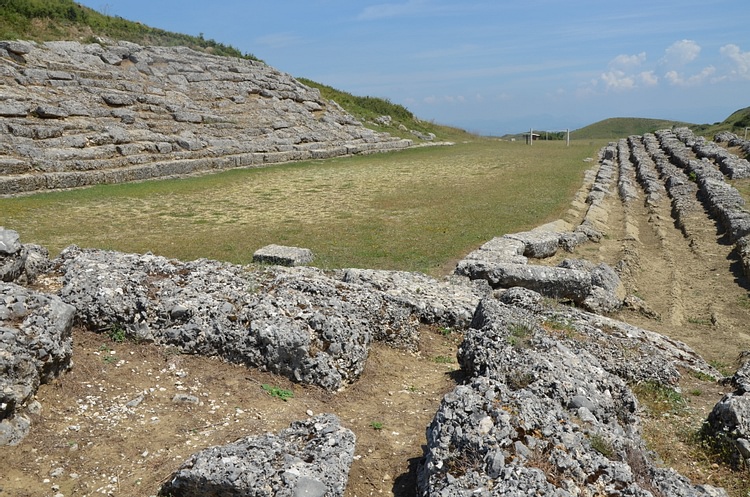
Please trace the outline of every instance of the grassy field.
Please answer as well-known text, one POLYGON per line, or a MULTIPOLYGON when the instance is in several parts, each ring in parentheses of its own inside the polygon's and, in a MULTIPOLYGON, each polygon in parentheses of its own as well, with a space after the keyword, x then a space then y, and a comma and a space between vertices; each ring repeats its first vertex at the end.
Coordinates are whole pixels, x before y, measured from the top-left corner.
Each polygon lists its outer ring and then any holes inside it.
POLYGON ((480 139, 451 146, 427 147, 398 152, 283 165, 257 169, 234 170, 214 175, 130 184, 97 186, 92 188, 0 199, 0 225, 19 231, 23 243, 41 243, 54 255, 70 244, 139 253, 146 252, 187 260, 203 257, 239 263, 249 263, 255 250, 269 243, 308 247, 317 255, 314 265, 325 268, 360 267, 420 271, 435 275, 449 272, 456 259, 495 236, 526 229, 561 216, 581 183, 583 173, 590 165, 583 158, 594 157, 604 142, 583 141, 538 143, 531 147, 515 142, 480 139))

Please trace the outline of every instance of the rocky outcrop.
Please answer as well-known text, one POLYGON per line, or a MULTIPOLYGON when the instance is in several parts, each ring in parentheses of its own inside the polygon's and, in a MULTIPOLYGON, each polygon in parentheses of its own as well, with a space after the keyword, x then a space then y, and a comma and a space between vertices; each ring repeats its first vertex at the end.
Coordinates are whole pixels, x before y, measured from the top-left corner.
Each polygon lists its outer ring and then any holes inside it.
POLYGON ((29 414, 36 412, 41 408, 34 398, 39 384, 49 382, 71 367, 72 348, 71 331, 73 324, 75 309, 55 296, 43 294, 12 283, 0 283, 0 446, 17 444, 26 434, 30 426, 29 414))
POLYGON ((422 275, 352 270, 332 274, 313 268, 290 268, 274 267, 255 269, 207 260, 183 262, 147 254, 141 255, 82 249, 73 246, 64 250, 54 263, 62 283, 61 298, 77 308, 77 319, 88 328, 102 331, 117 327, 136 339, 175 346, 184 353, 212 355, 287 376, 294 380, 336 390, 355 380, 363 371, 371 342, 377 339, 401 348, 415 348, 420 322, 466 327, 485 288, 456 281, 440 282, 422 275))
POLYGON ((276 435, 272 434, 244 438, 223 446, 208 448, 191 456, 168 480, 160 489, 159 496, 199 497, 225 495, 339 497, 344 495, 355 450, 355 435, 349 430, 341 426, 336 416, 329 414, 314 417, 304 421, 296 422, 276 435))
POLYGON ((557 332, 545 326, 535 313, 495 300, 482 301, 459 352, 461 367, 472 379, 445 396, 437 413, 427 432, 427 446, 418 476, 420 496, 522 494, 567 496, 609 494, 646 495, 650 494, 710 496, 726 495, 723 490, 705 486, 695 486, 672 470, 661 468, 652 462, 641 436, 637 401, 623 379, 605 369, 599 359, 583 348, 574 347, 557 332))
POLYGON ((0 82, 3 86, 3 98, 0 104, 0 195, 138 180, 284 162, 401 149, 412 145, 412 141, 369 130, 335 103, 322 98, 318 90, 305 86, 290 76, 257 61, 214 56, 181 47, 145 47, 127 42, 92 44, 59 41, 40 44, 32 42, 0 42, 0 82))
POLYGON ((6 229, 0 226, 0 281, 7 282, 17 281, 23 284, 33 283, 37 277, 48 269, 49 263, 49 253, 46 248, 33 244, 21 244, 17 231, 6 229))
POLYGON ((718 133, 714 137, 714 142, 719 143, 727 143, 731 147, 739 147, 743 151, 746 156, 750 156, 750 140, 743 139, 733 133, 727 131, 718 133))

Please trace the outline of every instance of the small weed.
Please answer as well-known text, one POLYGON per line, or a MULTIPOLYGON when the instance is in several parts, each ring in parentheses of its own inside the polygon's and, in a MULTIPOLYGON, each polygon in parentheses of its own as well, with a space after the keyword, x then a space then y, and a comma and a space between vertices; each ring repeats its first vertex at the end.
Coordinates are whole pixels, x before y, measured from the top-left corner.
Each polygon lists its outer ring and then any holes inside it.
POLYGON ((120 343, 124 342, 126 338, 126 331, 119 323, 115 323, 111 325, 108 331, 108 336, 113 342, 120 343))
POLYGON ((111 364, 115 362, 118 359, 113 355, 108 353, 108 354, 103 356, 102 359, 103 362, 107 364, 111 364))
POLYGON ((514 323, 509 328, 508 342, 514 347, 527 348, 530 346, 530 338, 533 333, 533 329, 530 325, 514 323))
POLYGON ((698 181, 697 180, 697 176, 695 172, 693 171, 691 171, 688 175, 688 177, 689 181, 694 182, 698 181))
POLYGON ((691 389, 689 393, 693 396, 701 396, 702 394, 702 390, 695 388, 697 389, 691 389))
POLYGON ((692 371, 691 370, 690 375, 699 380, 707 382, 715 382, 715 379, 706 373, 705 373, 698 371, 692 371))
POLYGON ((286 401, 289 399, 294 397, 293 391, 274 386, 264 384, 260 386, 271 396, 286 401))
POLYGON ((451 451, 456 453, 445 461, 444 468, 452 477, 459 478, 473 471, 481 470, 484 465, 483 453, 472 447, 465 447, 458 452, 455 447, 451 446, 451 451))
POLYGON ((374 421, 370 423, 370 427, 377 431, 379 431, 383 429, 384 425, 382 422, 376 421, 374 421))
POLYGON ((559 335, 565 338, 571 338, 577 332, 574 326, 565 320, 557 316, 554 316, 546 319, 542 322, 542 327, 549 332, 559 335))
POLYGON ((650 410, 652 414, 658 416, 667 413, 676 413, 682 410, 685 406, 685 401, 681 394, 673 389, 653 381, 645 381, 634 386, 632 389, 639 400, 650 410))
POLYGON ((592 448, 601 454, 611 460, 615 454, 614 449, 609 441, 608 441, 602 436, 598 434, 594 434, 590 436, 589 441, 592 448))
POLYGON ((747 296, 743 296, 739 297, 737 302, 739 306, 745 309, 750 309, 750 296, 745 295, 747 296))
POLYGON ((716 360, 709 360, 709 364, 717 370, 724 376, 731 376, 733 373, 729 364, 722 361, 716 360))
POLYGON ((435 357, 434 356, 433 360, 435 363, 442 364, 451 364, 455 362, 453 358, 445 356, 440 355, 435 357))
POLYGON ((505 381, 509 388, 513 390, 519 390, 525 388, 529 385, 534 381, 534 375, 528 372, 512 371, 506 375, 505 381))
POLYGON ((451 328, 447 327, 442 327, 442 326, 438 328, 439 333, 444 336, 449 336, 451 335, 453 331, 451 328))
POLYGON ((692 317, 688 317, 687 321, 692 324, 695 324, 703 326, 710 326, 713 324, 710 320, 692 317))

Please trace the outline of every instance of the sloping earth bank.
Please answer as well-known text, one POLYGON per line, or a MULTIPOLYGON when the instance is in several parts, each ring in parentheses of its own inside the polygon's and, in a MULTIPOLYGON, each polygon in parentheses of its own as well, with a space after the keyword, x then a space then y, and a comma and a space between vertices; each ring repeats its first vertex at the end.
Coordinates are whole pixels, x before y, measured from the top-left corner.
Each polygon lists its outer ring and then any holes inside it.
MULTIPOLYGON (((403 352, 375 343, 362 377, 343 392, 332 394, 317 388, 292 384, 287 379, 211 359, 177 354, 174 350, 126 341, 121 342, 81 329, 74 330, 74 369, 51 384, 41 386, 37 398, 42 406, 26 439, 19 446, 3 448, 6 459, 0 482, 0 495, 150 495, 189 455, 206 446, 226 443, 241 436, 278 430, 312 413, 335 412, 357 436, 357 447, 346 495, 415 495, 415 468, 425 442, 425 429, 434 416, 441 398, 462 379, 454 358, 462 335, 445 329, 424 328, 419 343, 419 352, 403 352), (285 401, 269 393, 291 390, 295 396, 285 401), (194 400, 175 402, 176 394, 189 394, 194 400), (136 410, 123 407, 132 401, 140 402, 136 410)), ((614 317, 685 342, 727 374, 734 372, 739 352, 750 349, 748 285, 732 247, 697 200, 677 228, 667 195, 645 207, 645 192, 638 191, 639 198, 628 201, 613 190, 606 197, 606 234, 599 243, 578 246, 575 256, 617 267, 629 293, 639 296, 646 303, 646 312, 626 308, 614 317)), ((662 459, 696 483, 736 485, 732 492, 740 495, 741 478, 711 460, 695 458, 697 450, 690 438, 726 388, 685 374, 681 385, 686 407, 677 411, 643 411, 645 430, 651 448, 658 450, 662 459)), ((584 213, 573 205, 570 222, 584 213)))

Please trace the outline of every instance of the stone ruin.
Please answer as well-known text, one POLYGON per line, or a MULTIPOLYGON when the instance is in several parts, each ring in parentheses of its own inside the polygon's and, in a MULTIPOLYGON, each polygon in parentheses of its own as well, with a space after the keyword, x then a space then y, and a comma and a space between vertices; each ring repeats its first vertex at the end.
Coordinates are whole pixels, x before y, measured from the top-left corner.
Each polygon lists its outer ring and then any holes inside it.
MULTIPOLYGON (((3 336, 17 351, 9 357, 28 357, 23 365, 3 364, 3 442, 18 443, 30 428, 27 412, 35 410, 33 393, 40 383, 62 374, 70 365, 70 327, 74 321, 92 330, 123 329, 129 336, 192 354, 204 354, 273 372, 332 391, 344 389, 361 375, 373 340, 406 349, 415 349, 421 322, 466 330, 457 358, 468 379, 445 396, 427 432, 427 446, 417 474, 420 495, 453 495, 528 492, 561 496, 612 491, 641 494, 726 496, 722 489, 693 485, 678 473, 655 464, 642 438, 636 400, 628 385, 649 382, 675 388, 683 370, 721 380, 721 375, 685 344, 605 316, 630 301, 616 269, 570 257, 553 266, 545 262, 560 251, 573 252, 581 244, 596 243, 608 230, 603 198, 616 192, 627 203, 639 197, 639 183, 652 203, 671 195, 677 219, 684 203, 680 167, 661 150, 682 151, 676 135, 666 131, 653 137, 632 137, 604 148, 572 206, 585 212, 577 228, 559 220, 528 232, 503 235, 486 243, 457 264, 455 274, 440 280, 416 273, 359 269, 324 271, 313 267, 269 265, 240 266, 208 260, 184 262, 149 254, 129 254, 70 246, 53 260, 33 255, 44 251, 21 243, 15 230, 0 230, 5 272, 3 336), (14 282, 42 276, 59 281, 56 295, 40 294, 14 282), (563 323, 570 334, 552 329, 548 323, 563 323), (572 302, 581 308, 560 306, 556 300, 572 302)), ((260 484, 279 495, 343 495, 356 440, 332 413, 296 422, 280 433, 242 439, 196 453, 167 479, 160 494, 203 495, 214 492, 243 493, 260 484)), ((709 422, 743 458, 749 437, 735 414, 725 414, 745 383, 737 373, 738 392, 719 403, 709 422)), ((700 179, 710 174, 697 168, 700 179)))
POLYGON ((0 42, 0 83, 4 89, 0 104, 0 126, 4 135, 0 143, 0 195, 124 182, 286 162, 401 149, 411 146, 413 141, 370 130, 334 102, 323 99, 318 90, 303 85, 294 78, 259 61, 213 56, 182 47, 145 47, 124 41, 87 44, 66 41, 40 42, 0 42))
MULTIPOLYGON (((723 496, 723 489, 694 485, 672 470, 656 465, 643 440, 637 402, 629 385, 646 381, 675 389, 683 370, 720 380, 722 376, 685 344, 605 316, 624 305, 638 307, 638 299, 626 292, 618 276, 629 269, 627 257, 613 268, 571 257, 553 266, 548 259, 606 236, 608 214, 603 202, 608 195, 618 194, 623 203, 670 201, 675 222, 690 236, 686 213, 700 200, 729 237, 750 273, 750 216, 737 192, 723 179, 744 176, 746 164, 681 128, 626 138, 603 148, 571 207, 584 213, 577 227, 562 221, 490 240, 458 263, 454 274, 440 280, 416 273, 359 269, 328 271, 296 265, 235 265, 209 260, 185 262, 148 254, 129 254, 70 246, 52 260, 43 247, 21 243, 17 231, 0 228, 0 444, 18 444, 32 427, 30 415, 40 410, 34 395, 40 384, 61 378, 71 366, 71 330, 74 323, 93 330, 122 329, 130 337, 277 373, 336 393, 359 378, 374 340, 402 349, 415 349, 421 323, 465 330, 457 358, 467 379, 444 397, 430 426, 417 477, 419 495, 530 494, 565 496, 608 494, 723 496), (54 295, 29 286, 39 278, 58 282, 54 295), (550 326, 562 322, 568 333, 550 326)), ((260 63, 217 58, 182 49, 145 48, 122 42, 111 46, 56 42, 42 44, 7 42, 0 45, 7 97, 0 105, 4 133, 0 188, 5 194, 69 187, 403 147, 410 143, 369 131, 313 90, 260 63)), ((160 495, 244 494, 263 488, 276 495, 343 495, 357 440, 332 413, 298 421, 282 432, 233 441, 197 452, 165 479, 160 495)), ((724 440, 741 461, 750 458, 746 366, 729 380, 736 390, 720 402, 707 421, 714 439, 724 440)))

